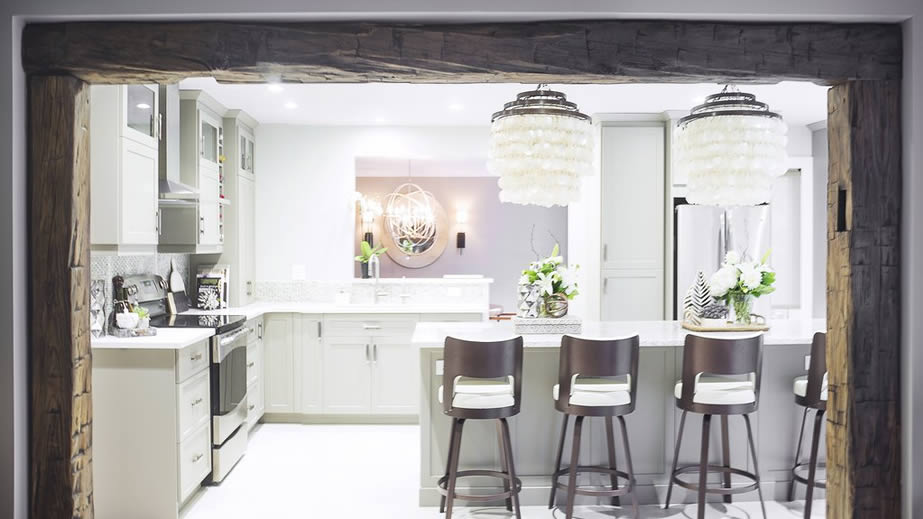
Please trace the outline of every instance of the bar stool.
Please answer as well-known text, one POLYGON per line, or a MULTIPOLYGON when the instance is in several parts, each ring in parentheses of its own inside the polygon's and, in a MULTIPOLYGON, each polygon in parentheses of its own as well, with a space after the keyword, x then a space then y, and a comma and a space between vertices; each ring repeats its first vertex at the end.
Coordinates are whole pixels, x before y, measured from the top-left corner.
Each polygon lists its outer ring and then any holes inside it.
POLYGON ((481 502, 505 499, 507 510, 514 511, 517 519, 521 518, 518 495, 522 484, 515 472, 509 428, 506 418, 520 413, 523 349, 523 337, 493 342, 469 341, 447 337, 445 343, 443 384, 437 392, 444 414, 452 417, 449 452, 445 474, 438 482, 438 489, 442 495, 439 510, 451 518, 455 499, 481 502), (501 459, 501 470, 458 470, 464 422, 470 420, 496 419, 501 459), (487 476, 504 479, 504 492, 488 495, 466 495, 455 493, 458 477, 487 476))
POLYGON ((806 484, 804 515, 805 519, 810 518, 814 487, 826 489, 825 481, 815 480, 821 428, 826 407, 828 392, 828 379, 825 356, 826 344, 826 334, 818 331, 813 337, 808 375, 799 377, 794 380, 794 395, 795 403, 804 407, 803 417, 792 472, 793 477, 789 491, 789 502, 794 500, 796 482, 806 484), (815 410, 811 450, 809 461, 799 463, 806 419, 810 409, 815 410), (799 475, 798 471, 805 467, 809 468, 807 477, 799 475))
POLYGON ((685 339, 683 357, 682 379, 675 385, 674 394, 677 407, 683 410, 680 422, 679 435, 676 441, 671 474, 665 504, 668 509, 674 483, 698 493, 698 519, 704 519, 707 493, 723 495, 725 502, 731 502, 731 495, 757 490, 764 519, 766 514, 760 483, 758 463, 749 415, 758 409, 761 373, 762 334, 725 339, 688 334, 685 339), (754 465, 754 473, 730 466, 727 420, 729 415, 742 415, 746 425, 749 446, 754 465), (677 469, 677 465, 685 420, 688 412, 703 414, 700 464, 677 469), (722 436, 723 466, 708 465, 709 434, 712 414, 722 417, 722 436), (707 475, 710 471, 723 473, 722 486, 708 488, 707 475), (732 473, 752 480, 751 484, 736 488, 731 487, 732 473), (698 472, 698 483, 682 481, 679 475, 698 472), (748 379, 740 380, 732 377, 746 375, 748 379))
POLYGON ((632 516, 637 519, 639 512, 634 475, 624 415, 632 413, 635 408, 639 351, 639 335, 634 335, 616 339, 594 340, 573 337, 565 335, 562 339, 560 354, 558 384, 554 385, 552 393, 556 409, 564 414, 550 496, 549 509, 554 507, 556 489, 567 489, 566 519, 573 517, 575 495, 612 496, 614 505, 619 506, 618 496, 630 494, 632 501, 632 516), (579 466, 579 454, 583 421, 585 417, 604 417, 606 426, 609 468, 579 466), (609 473, 612 490, 596 490, 577 486, 577 475, 581 472, 609 473), (614 440, 613 417, 618 417, 628 472, 617 470, 614 440), (568 423, 571 416, 575 416, 572 450, 568 468, 560 469, 568 423), (566 485, 557 480, 566 473, 570 478, 566 485), (628 482, 621 490, 617 480, 621 477, 628 482), (625 376, 624 382, 617 378, 625 376))

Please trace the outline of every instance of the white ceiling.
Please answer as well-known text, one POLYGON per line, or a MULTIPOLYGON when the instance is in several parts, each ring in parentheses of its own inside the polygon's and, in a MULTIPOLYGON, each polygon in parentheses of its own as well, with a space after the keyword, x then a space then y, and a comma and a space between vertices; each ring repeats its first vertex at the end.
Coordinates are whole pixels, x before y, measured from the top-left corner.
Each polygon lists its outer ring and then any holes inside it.
MULTIPOLYGON (((277 123, 310 125, 467 126, 483 126, 489 124, 490 116, 521 91, 532 89, 534 85, 508 84, 409 84, 403 83, 234 85, 217 83, 213 78, 190 78, 179 83, 182 89, 203 89, 225 106, 244 110, 263 124, 277 123)), ((721 86, 712 84, 629 84, 607 85, 550 85, 553 89, 562 91, 586 113, 591 115, 605 113, 656 113, 672 110, 687 110, 703 101, 706 95, 719 91, 721 86)), ((826 87, 801 82, 784 82, 774 85, 741 85, 740 90, 753 93, 774 111, 781 113, 789 125, 806 125, 826 118, 826 87)))

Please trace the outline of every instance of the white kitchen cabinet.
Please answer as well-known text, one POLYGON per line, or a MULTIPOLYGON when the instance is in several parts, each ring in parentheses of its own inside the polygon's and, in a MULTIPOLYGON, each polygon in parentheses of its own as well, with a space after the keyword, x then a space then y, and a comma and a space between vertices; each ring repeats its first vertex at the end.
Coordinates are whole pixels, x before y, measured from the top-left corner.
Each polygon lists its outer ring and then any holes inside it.
POLYGON ((665 220, 665 156, 664 149, 665 129, 662 123, 623 123, 603 126, 601 132, 601 315, 603 320, 662 320, 664 311, 665 220))
POLYGON ((299 315, 294 318, 297 341, 295 354, 296 380, 297 412, 304 414, 319 414, 323 412, 323 378, 324 374, 322 336, 322 321, 319 316, 307 315, 299 315))
POLYGON ((372 343, 371 396, 371 413, 376 414, 389 414, 410 415, 418 413, 419 390, 418 350, 410 345, 409 337, 373 337, 372 343))
POLYGON ((263 397, 265 380, 265 357, 263 336, 264 324, 264 318, 260 316, 249 320, 244 325, 248 329, 247 346, 247 384, 248 414, 247 419, 248 427, 252 429, 262 417, 265 411, 265 401, 263 397))
POLYGON ((159 250, 163 252, 222 253, 224 239, 223 222, 224 206, 232 201, 224 196, 224 134, 222 118, 227 109, 202 91, 180 91, 180 139, 179 154, 180 182, 198 189, 198 200, 184 203, 170 202, 161 204, 163 229, 161 233, 159 250))
POLYGON ((105 518, 139 517, 178 518, 182 508, 211 471, 210 398, 210 376, 208 354, 208 339, 180 349, 114 349, 96 348, 93 352, 93 462, 94 496, 96 517, 105 518), (132 477, 125 477, 128 469, 132 477))
POLYGON ((329 338, 324 339, 323 352, 323 410, 325 414, 369 414, 371 407, 371 385, 372 341, 361 337, 345 338, 329 338))
POLYGON ((160 120, 157 110, 157 85, 95 85, 90 88, 91 131, 90 146, 91 168, 90 191, 93 217, 91 221, 91 245, 94 250, 121 254, 156 252, 160 217, 158 210, 158 189, 160 120))
POLYGON ((231 204, 223 206, 223 251, 219 263, 230 265, 234 275, 231 279, 230 302, 231 306, 243 306, 252 302, 255 277, 255 182, 253 173, 254 129, 259 125, 257 121, 241 110, 228 110, 223 120, 223 130, 227 159, 223 165, 224 180, 222 193, 231 204))
POLYGON ((266 413, 295 413, 295 379, 296 367, 294 361, 294 316, 290 314, 267 314, 264 318, 264 400, 266 413))

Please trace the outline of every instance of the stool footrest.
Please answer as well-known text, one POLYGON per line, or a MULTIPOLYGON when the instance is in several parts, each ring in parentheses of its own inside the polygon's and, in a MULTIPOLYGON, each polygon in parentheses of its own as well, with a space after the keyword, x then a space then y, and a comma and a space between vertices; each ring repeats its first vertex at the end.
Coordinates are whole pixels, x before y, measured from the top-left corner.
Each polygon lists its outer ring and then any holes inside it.
MULTIPOLYGON (((713 465, 708 465, 706 469, 708 473, 728 473, 744 477, 753 481, 752 483, 742 486, 729 488, 723 487, 710 487, 706 485, 705 494, 729 495, 750 492, 759 489, 759 478, 753 473, 738 468, 713 465)), ((679 468, 671 476, 674 483, 688 490, 697 491, 699 490, 698 482, 688 482, 679 478, 680 475, 692 473, 698 474, 701 466, 695 465, 679 468)))
MULTIPOLYGON (((632 492, 634 487, 634 483, 626 472, 605 467, 587 466, 577 466, 577 473, 592 472, 613 475, 626 481, 626 485, 616 490, 611 489, 601 490, 592 489, 585 487, 577 486, 574 494, 587 496, 608 497, 617 497, 626 495, 632 492)), ((554 483, 558 489, 567 490, 568 485, 557 480, 564 475, 569 475, 570 471, 570 467, 566 467, 556 471, 553 475, 553 479, 554 483)))
MULTIPOLYGON (((461 494, 455 492, 454 499, 479 502, 494 501, 511 498, 515 492, 517 494, 521 491, 522 485, 520 478, 515 478, 512 490, 494 494, 472 495, 461 494)), ((485 476, 499 478, 505 480, 509 480, 509 474, 504 472, 492 470, 463 470, 456 473, 456 480, 465 477, 485 476)), ((447 475, 440 478, 437 483, 437 489, 440 494, 444 496, 448 496, 448 481, 449 477, 447 475)))
MULTIPOLYGON (((810 481, 806 475, 799 474, 798 471, 802 469, 809 470, 810 462, 797 463, 792 470, 793 479, 803 484, 808 484, 810 481)), ((816 488, 826 489, 826 480, 815 480, 813 483, 816 488)), ((820 464, 816 465, 818 469, 826 469, 826 464, 820 464)))

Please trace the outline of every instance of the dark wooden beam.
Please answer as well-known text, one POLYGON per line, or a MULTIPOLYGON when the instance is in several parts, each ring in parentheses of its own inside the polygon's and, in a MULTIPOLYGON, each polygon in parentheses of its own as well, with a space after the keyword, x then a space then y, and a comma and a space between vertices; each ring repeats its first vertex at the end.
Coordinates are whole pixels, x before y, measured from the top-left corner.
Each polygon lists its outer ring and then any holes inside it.
POLYGON ((519 82, 587 83, 654 82, 769 82, 799 80, 830 84, 846 80, 900 79, 903 41, 899 24, 734 23, 616 20, 490 24, 256 23, 222 23, 89 22, 27 25, 23 38, 23 64, 28 73, 69 73, 92 83, 173 82, 192 76, 213 76, 224 82, 264 82, 271 78, 294 82, 407 82, 428 83, 519 82))
POLYGON ((29 126, 31 317, 30 365, 31 371, 30 487, 29 517, 36 519, 93 518, 91 447, 91 358, 89 324, 89 91, 86 83, 72 76, 32 76, 29 81, 29 126))
POLYGON ((829 140, 827 306, 829 387, 827 443, 827 516, 837 518, 899 518, 901 514, 900 325, 900 251, 899 247, 902 189, 900 85, 898 81, 848 82, 830 89, 828 100, 828 134, 829 140))

